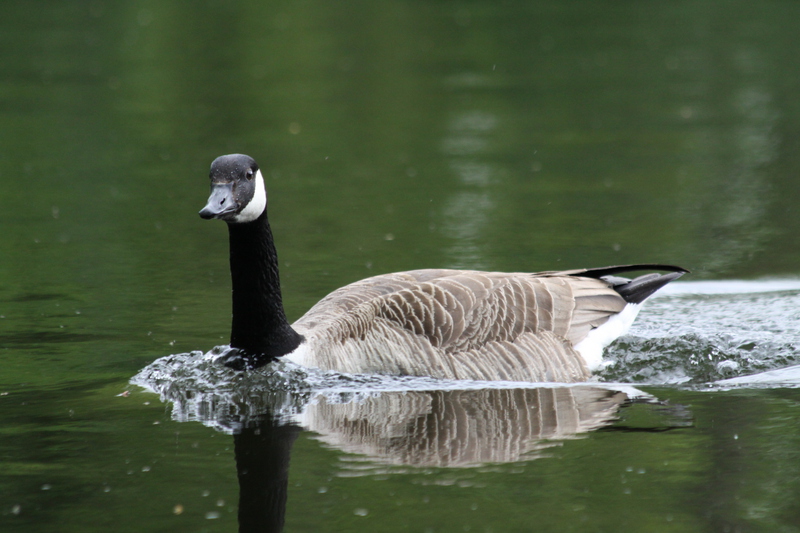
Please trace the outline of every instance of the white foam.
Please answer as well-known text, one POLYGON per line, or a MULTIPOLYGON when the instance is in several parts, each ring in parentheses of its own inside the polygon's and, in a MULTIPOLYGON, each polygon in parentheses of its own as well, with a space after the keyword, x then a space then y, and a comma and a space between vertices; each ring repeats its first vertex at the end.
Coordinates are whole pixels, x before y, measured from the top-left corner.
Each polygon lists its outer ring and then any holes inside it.
POLYGON ((723 386, 763 385, 800 385, 800 364, 792 366, 764 372, 732 378, 720 380, 713 382, 714 385, 723 386))

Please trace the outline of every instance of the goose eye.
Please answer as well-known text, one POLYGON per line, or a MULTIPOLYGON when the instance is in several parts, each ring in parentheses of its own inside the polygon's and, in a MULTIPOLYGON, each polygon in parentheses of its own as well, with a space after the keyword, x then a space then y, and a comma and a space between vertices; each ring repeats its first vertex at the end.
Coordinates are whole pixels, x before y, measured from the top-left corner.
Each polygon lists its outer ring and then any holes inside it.
POLYGON ((250 169, 249 168, 246 172, 246 177, 248 180, 252 180, 254 176, 254 172, 250 169))

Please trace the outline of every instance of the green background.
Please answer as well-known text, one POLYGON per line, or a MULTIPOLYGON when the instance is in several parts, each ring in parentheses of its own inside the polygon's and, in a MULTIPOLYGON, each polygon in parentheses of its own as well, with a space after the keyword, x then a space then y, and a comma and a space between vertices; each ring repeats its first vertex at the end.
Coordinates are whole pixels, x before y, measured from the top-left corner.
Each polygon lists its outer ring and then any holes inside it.
MULTIPOLYGON (((197 423, 176 423, 156 396, 134 390, 129 397, 118 397, 136 371, 162 355, 212 347, 227 341, 230 311, 225 227, 198 219, 208 193, 207 167, 218 154, 240 152, 254 156, 264 170, 289 319, 295 319, 330 290, 372 274, 427 267, 530 271, 636 262, 675 263, 692 269, 693 280, 798 276, 800 272, 800 102, 799 3, 787 1, 281 1, 277 2, 12 1, 0 2, 0 505, 0 530, 9 531, 235 531, 237 486, 232 438, 197 423)), ((599 431, 548 450, 544 459, 460 470, 410 468, 352 477, 340 473, 344 453, 323 445, 310 433, 300 434, 293 451, 286 526, 294 531, 799 531, 798 391, 787 390, 703 393, 666 387, 647 389, 661 399, 691 407, 695 425, 662 431, 599 431)))

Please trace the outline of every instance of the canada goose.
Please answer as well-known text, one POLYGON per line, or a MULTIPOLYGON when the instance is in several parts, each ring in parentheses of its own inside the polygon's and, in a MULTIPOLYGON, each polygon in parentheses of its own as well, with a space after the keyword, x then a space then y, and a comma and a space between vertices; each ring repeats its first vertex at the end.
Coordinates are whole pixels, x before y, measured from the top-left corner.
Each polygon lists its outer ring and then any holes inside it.
POLYGON ((236 369, 257 368, 282 356, 301 365, 342 372, 424 376, 448 379, 499 380, 539 382, 575 382, 585 380, 602 365, 602 349, 628 330, 643 301, 658 289, 688 271, 680 267, 650 264, 536 273, 507 273, 452 270, 421 270, 381 275, 355 282, 329 294, 292 325, 287 321, 282 304, 277 256, 267 214, 267 192, 257 163, 248 155, 234 154, 217 157, 210 167, 211 193, 207 204, 199 213, 203 219, 217 218, 228 222, 233 301, 230 352, 223 358, 226 365, 236 369), (635 270, 664 270, 669 274, 649 274, 630 280, 614 275, 635 270))

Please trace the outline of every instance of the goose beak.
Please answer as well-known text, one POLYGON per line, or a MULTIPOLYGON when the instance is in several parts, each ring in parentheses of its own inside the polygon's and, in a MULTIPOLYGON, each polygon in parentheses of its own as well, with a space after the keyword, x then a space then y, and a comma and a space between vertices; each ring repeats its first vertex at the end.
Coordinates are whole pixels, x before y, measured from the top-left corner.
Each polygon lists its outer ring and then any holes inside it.
POLYGON ((238 207, 233 196, 233 183, 217 183, 212 185, 211 193, 206 206, 199 212, 200 217, 204 219, 210 219, 214 218, 225 219, 227 215, 234 213, 238 207))

